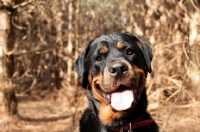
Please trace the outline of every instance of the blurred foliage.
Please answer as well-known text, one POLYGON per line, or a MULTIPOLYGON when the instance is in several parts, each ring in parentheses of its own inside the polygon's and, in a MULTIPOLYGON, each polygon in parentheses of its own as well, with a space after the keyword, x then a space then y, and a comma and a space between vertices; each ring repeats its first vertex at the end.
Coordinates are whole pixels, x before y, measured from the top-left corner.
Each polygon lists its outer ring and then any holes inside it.
MULTIPOLYGON (((76 79, 75 72, 70 76, 66 74, 68 68, 74 71, 73 67, 68 67, 67 61, 72 60, 74 61, 77 56, 83 49, 87 43, 89 41, 100 35, 115 32, 120 32, 127 31, 131 32, 149 43, 153 49, 154 58, 152 63, 153 67, 153 72, 149 77, 147 82, 148 88, 149 99, 158 100, 153 103, 159 103, 155 106, 160 105, 159 100, 164 98, 163 102, 177 98, 173 93, 179 93, 180 89, 188 90, 191 89, 198 91, 195 96, 199 95, 199 85, 197 85, 200 80, 200 58, 200 46, 199 23, 200 1, 196 0, 192 0, 188 1, 184 0, 174 0, 170 1, 164 0, 156 0, 154 1, 146 0, 62 0, 58 1, 54 0, 33 0, 25 1, 21 0, 16 2, 12 18, 12 41, 14 44, 14 50, 9 54, 13 54, 15 59, 15 72, 13 76, 13 81, 16 87, 16 92, 19 94, 39 95, 37 96, 45 97, 63 87, 68 87, 76 84, 76 79), (68 44, 69 36, 72 41, 73 45, 71 54, 68 50, 68 44), (73 14, 69 19, 69 10, 73 14), (71 79, 70 83, 67 78, 71 79), (68 26, 71 22, 71 27, 68 26)), ((182 98, 189 100, 191 95, 183 94, 182 98)))

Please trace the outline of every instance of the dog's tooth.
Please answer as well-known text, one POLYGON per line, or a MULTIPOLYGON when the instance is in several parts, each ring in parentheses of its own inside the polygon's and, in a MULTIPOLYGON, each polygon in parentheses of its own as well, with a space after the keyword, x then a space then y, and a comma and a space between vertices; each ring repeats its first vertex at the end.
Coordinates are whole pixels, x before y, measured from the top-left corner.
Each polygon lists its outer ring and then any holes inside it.
POLYGON ((111 103, 111 98, 110 94, 106 94, 104 93, 102 94, 104 99, 104 100, 107 106, 108 105, 111 103))

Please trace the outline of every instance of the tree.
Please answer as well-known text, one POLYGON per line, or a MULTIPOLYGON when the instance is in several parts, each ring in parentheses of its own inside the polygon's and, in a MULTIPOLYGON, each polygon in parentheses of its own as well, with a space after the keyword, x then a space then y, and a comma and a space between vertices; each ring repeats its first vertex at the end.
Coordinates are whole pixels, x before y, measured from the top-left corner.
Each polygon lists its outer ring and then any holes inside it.
POLYGON ((12 117, 10 116, 17 113, 17 104, 14 92, 12 87, 12 83, 11 79, 14 71, 14 57, 11 53, 13 46, 12 40, 10 36, 11 30, 11 21, 10 21, 12 14, 13 11, 12 8, 13 1, 11 0, 2 0, 0 3, 0 58, 0 80, 1 84, 0 89, 0 116, 1 120, 3 116, 3 118, 12 117))

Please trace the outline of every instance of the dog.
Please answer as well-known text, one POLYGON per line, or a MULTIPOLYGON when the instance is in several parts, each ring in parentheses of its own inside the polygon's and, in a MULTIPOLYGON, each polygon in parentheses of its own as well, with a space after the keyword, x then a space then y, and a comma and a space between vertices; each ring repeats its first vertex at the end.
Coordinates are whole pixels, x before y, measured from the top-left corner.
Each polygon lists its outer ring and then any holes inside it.
POLYGON ((80 132, 149 132, 158 132, 158 126, 147 111, 147 105, 148 105, 145 85, 146 79, 148 72, 151 73, 152 50, 149 45, 130 33, 126 32, 124 33, 115 33, 107 35, 103 35, 89 42, 84 50, 75 61, 75 67, 77 74, 81 77, 82 83, 83 88, 87 89, 87 95, 89 102, 89 106, 84 112, 80 120, 80 132))

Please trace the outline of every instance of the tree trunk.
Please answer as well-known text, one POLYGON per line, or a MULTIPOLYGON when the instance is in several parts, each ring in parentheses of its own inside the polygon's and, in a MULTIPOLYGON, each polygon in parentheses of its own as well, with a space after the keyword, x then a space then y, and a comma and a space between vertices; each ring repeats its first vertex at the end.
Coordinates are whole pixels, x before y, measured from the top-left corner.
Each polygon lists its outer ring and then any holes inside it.
POLYGON ((67 49, 69 58, 67 62, 67 68, 68 66, 67 71, 67 77, 68 85, 70 85, 71 81, 72 70, 73 62, 73 58, 71 58, 73 55, 72 51, 73 49, 73 43, 72 45, 73 38, 73 34, 74 36, 73 31, 73 26, 72 28, 73 20, 72 22, 73 16, 73 1, 71 0, 69 0, 68 9, 68 48, 67 46, 68 50, 67 49))
MULTIPOLYGON (((80 20, 80 14, 81 4, 81 0, 77 0, 76 3, 76 9, 75 14, 76 12, 75 21, 76 21, 75 28, 75 58, 77 58, 78 56, 79 51, 78 53, 79 43, 80 38, 79 34, 80 20)), ((75 80, 74 78, 75 82, 75 86, 78 86, 78 74, 77 76, 76 72, 74 72, 75 74, 75 80)))
POLYGON ((13 60, 14 62, 14 57, 13 55, 9 53, 13 48, 13 43, 12 43, 10 34, 11 28, 11 21, 10 21, 12 13, 12 7, 13 1, 11 0, 4 0, 0 1, 0 119, 10 119, 7 117, 13 117, 11 116, 17 113, 17 104, 15 96, 12 85, 12 81, 11 80, 14 70, 14 65, 13 60))

